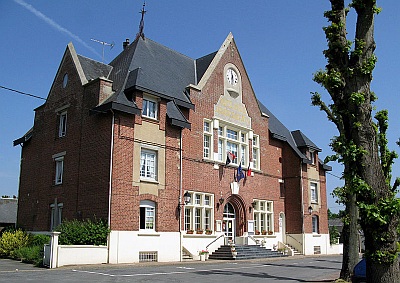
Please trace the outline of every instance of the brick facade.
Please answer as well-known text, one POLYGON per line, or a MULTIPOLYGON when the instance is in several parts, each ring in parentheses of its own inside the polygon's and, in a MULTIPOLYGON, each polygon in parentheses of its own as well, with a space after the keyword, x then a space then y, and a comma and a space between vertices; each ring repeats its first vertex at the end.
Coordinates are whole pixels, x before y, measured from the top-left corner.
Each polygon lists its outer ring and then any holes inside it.
MULTIPOLYGON (((51 203, 63 203, 62 218, 67 219, 105 218, 109 220, 111 231, 140 231, 140 201, 153 201, 156 205, 155 225, 157 232, 180 232, 179 224, 185 222, 184 213, 179 213, 178 205, 180 197, 186 190, 214 195, 212 231, 217 229, 216 221, 223 220, 224 205, 231 203, 236 212, 236 236, 242 236, 248 232, 247 222, 253 220, 252 204, 254 200, 273 201, 273 231, 280 231, 280 214, 285 215, 286 234, 312 233, 312 217, 306 213, 310 203, 309 172, 316 171, 320 202, 314 206, 313 214, 319 218, 319 233, 328 234, 325 170, 321 166, 306 164, 287 142, 274 137, 269 130, 270 118, 262 112, 233 38, 213 66, 209 67, 213 71, 203 78, 202 87, 191 86, 187 88, 194 109, 178 107, 191 125, 190 129, 173 126, 168 121, 167 105, 168 99, 158 97, 158 115, 156 120, 117 111, 109 111, 105 113, 94 113, 90 111, 109 98, 113 85, 112 81, 102 77, 89 81, 84 81, 72 49, 68 47, 51 89, 46 103, 35 111, 35 119, 32 138, 23 145, 22 152, 19 198, 18 225, 28 230, 50 230, 51 203), (233 165, 224 166, 225 161, 203 159, 203 123, 205 118, 211 121, 216 118, 216 106, 226 93, 224 84, 226 64, 234 66, 239 71, 241 87, 238 105, 244 105, 250 126, 247 130, 259 138, 259 157, 260 167, 253 169, 253 176, 249 176, 239 182, 239 194, 232 194, 231 186, 238 167, 233 165), (145 182, 139 178, 141 146, 157 147, 159 166, 158 170, 159 178, 157 183, 145 182), (64 153, 64 169, 62 185, 54 185, 55 170, 54 155, 64 153), (58 108, 68 112, 66 137, 58 138, 58 108), (68 73, 68 86, 63 88, 63 75, 68 73), (219 203, 221 197, 224 201, 219 203)), ((149 94, 136 89, 131 95, 137 108, 143 109, 143 97, 149 94)), ((218 130, 213 128, 211 154, 218 153, 218 130)), ((249 134, 248 143, 248 161, 252 154, 252 140, 249 134)))

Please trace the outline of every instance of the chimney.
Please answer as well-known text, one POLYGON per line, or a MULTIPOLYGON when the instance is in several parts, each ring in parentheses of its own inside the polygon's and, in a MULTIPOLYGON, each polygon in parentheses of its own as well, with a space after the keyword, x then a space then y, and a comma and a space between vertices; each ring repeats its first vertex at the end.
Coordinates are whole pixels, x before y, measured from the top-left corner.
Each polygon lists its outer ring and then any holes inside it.
POLYGON ((124 43, 123 41, 123 49, 124 51, 129 44, 129 39, 128 37, 124 43))

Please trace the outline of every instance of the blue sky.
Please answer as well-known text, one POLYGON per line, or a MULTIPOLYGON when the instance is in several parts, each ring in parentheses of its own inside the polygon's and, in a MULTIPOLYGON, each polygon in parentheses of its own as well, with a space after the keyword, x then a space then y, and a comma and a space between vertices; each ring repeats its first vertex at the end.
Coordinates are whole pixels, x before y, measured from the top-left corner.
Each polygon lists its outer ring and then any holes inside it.
MULTIPOLYGON (((322 158, 332 153, 329 147, 330 139, 338 133, 335 128, 316 107, 311 106, 310 92, 317 91, 321 92, 325 101, 330 102, 328 96, 312 79, 312 74, 326 65, 322 52, 327 47, 322 27, 328 24, 322 13, 330 8, 329 0, 309 0, 305 1, 279 0, 226 1, 214 0, 191 1, 183 0, 166 1, 146 0, 145 36, 192 58, 197 58, 218 50, 228 34, 232 32, 257 97, 291 130, 301 130, 322 149, 322 158)), ((128 37, 132 42, 138 30, 143 0, 117 1, 92 0, 80 1, 8 0, 0 2, 1 17, 0 22, 1 39, 0 50, 0 85, 42 97, 47 97, 67 44, 72 41, 78 54, 97 60, 102 61, 102 45, 90 40, 95 39, 116 44, 112 49, 108 46, 104 46, 104 62, 108 63, 122 51, 122 43, 128 37)), ((374 73, 373 89, 379 98, 375 105, 377 109, 389 109, 389 148, 400 152, 395 143, 400 135, 398 101, 400 67, 398 53, 400 49, 400 2, 396 0, 378 1, 383 10, 376 20, 376 35, 378 63, 374 73)), ((11 146, 14 140, 24 135, 33 126, 34 110, 45 101, 0 89, 0 195, 18 195, 19 169, 21 148, 11 146)), ((343 182, 334 176, 341 176, 341 167, 336 164, 330 164, 334 170, 328 176, 328 194, 343 182)), ((352 10, 348 22, 349 40, 353 35, 355 14, 352 10)), ((340 207, 328 196, 329 206, 334 212, 340 207)), ((400 159, 393 169, 393 176, 400 176, 400 159)))

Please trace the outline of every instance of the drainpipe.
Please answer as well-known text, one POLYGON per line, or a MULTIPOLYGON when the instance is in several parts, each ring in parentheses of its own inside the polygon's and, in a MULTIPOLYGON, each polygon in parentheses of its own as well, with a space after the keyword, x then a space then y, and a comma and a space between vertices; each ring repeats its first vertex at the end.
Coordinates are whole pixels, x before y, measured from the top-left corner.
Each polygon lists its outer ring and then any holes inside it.
POLYGON ((301 208, 302 226, 302 251, 304 256, 305 254, 305 234, 304 217, 304 189, 302 173, 302 162, 300 159, 300 176, 301 194, 301 208))
POLYGON ((179 226, 180 246, 180 252, 179 250, 180 256, 180 261, 182 261, 182 246, 183 248, 182 239, 182 226, 181 228, 182 223, 180 222, 182 222, 181 217, 182 219, 182 209, 181 205, 182 201, 182 190, 183 192, 182 183, 183 176, 182 163, 182 134, 183 128, 181 128, 180 133, 179 157, 180 159, 180 170, 179 189, 179 201, 178 205, 179 215, 179 226))
MULTIPOLYGON (((108 226, 110 229, 111 219, 111 203, 112 183, 113 163, 113 159, 114 139, 114 130, 115 116, 113 111, 111 109, 112 115, 112 121, 111 136, 110 155, 110 162, 109 181, 109 186, 108 205, 108 226)), ((110 237, 109 235, 108 244, 108 261, 109 263, 110 249, 110 237)))

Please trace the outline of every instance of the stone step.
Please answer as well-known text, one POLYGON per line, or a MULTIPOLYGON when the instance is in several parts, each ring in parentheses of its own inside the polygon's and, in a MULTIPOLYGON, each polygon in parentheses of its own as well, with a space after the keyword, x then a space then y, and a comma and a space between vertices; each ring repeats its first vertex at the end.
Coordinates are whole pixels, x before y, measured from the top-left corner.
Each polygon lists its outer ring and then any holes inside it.
POLYGON ((231 247, 227 245, 225 245, 220 247, 220 248, 209 255, 209 259, 230 260, 236 260, 251 259, 262 258, 285 257, 283 253, 277 251, 273 251, 256 245, 236 245, 235 248, 237 252, 237 257, 232 256, 231 247))

